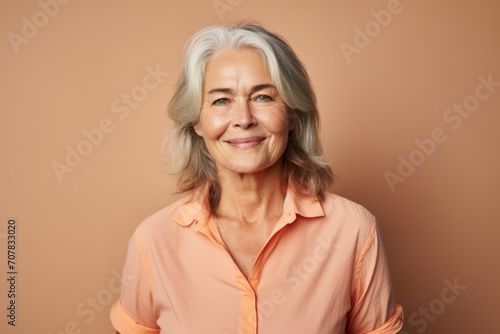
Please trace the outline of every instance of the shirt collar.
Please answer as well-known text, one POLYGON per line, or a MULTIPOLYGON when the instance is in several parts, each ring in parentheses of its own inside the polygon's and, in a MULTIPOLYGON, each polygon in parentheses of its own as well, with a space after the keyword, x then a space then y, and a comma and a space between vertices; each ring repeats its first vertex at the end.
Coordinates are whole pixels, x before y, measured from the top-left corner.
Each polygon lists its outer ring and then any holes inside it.
POLYGON ((306 218, 320 217, 324 216, 324 212, 321 204, 319 200, 315 195, 314 197, 308 196, 304 196, 296 193, 289 187, 285 198, 284 205, 284 214, 287 209, 293 211, 294 213, 306 218))
MULTIPOLYGON (((188 197, 183 200, 173 216, 173 221, 182 226, 189 226, 193 229, 198 231, 206 226, 211 216, 206 204, 206 194, 201 195, 199 192, 192 196, 188 197)), ((296 215, 309 218, 320 217, 325 216, 321 203, 317 197, 303 196, 296 193, 289 187, 284 202, 284 207, 283 214, 293 218, 295 220, 296 215)))
POLYGON ((205 226, 209 220, 211 216, 206 204, 205 198, 206 197, 202 196, 201 197, 199 191, 191 196, 186 197, 179 206, 175 212, 173 216, 173 221, 178 224, 182 226, 191 226, 191 228, 198 230, 205 226))

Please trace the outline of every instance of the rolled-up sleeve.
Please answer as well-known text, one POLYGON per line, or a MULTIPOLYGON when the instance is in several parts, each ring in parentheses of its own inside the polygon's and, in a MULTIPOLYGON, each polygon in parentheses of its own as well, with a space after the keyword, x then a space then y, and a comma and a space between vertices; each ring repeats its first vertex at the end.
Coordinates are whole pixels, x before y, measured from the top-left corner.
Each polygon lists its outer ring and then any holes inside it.
POLYGON ((111 319, 113 326, 119 333, 124 334, 156 334, 160 333, 160 329, 146 327, 139 324, 130 317, 128 313, 124 310, 122 305, 120 301, 119 301, 113 305, 111 311, 111 319))
POLYGON ((110 316, 113 327, 121 334, 158 334, 160 330, 156 323, 156 317, 154 313, 152 287, 151 277, 149 265, 143 249, 140 233, 139 227, 129 241, 127 256, 122 277, 121 295, 119 300, 113 306, 110 313, 110 316))
POLYGON ((401 306, 395 303, 393 293, 391 280, 385 251, 382 239, 376 223, 375 218, 372 218, 372 226, 361 251, 356 264, 352 289, 352 308, 348 316, 348 324, 347 333, 354 334, 391 334, 396 333, 402 328, 403 322, 403 311, 401 306))

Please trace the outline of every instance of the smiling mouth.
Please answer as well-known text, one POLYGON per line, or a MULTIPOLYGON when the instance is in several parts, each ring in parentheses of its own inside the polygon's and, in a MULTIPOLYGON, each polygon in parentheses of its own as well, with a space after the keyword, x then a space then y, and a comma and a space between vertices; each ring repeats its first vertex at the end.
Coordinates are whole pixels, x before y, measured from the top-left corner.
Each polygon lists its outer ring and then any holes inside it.
POLYGON ((232 146, 240 148, 248 148, 257 146, 265 140, 265 137, 249 137, 245 138, 237 138, 225 141, 232 146))

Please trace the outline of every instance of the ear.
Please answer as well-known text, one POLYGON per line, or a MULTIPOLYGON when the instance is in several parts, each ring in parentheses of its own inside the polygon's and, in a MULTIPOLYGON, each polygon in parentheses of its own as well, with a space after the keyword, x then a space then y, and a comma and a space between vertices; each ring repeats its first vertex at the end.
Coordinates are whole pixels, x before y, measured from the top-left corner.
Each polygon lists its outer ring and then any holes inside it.
POLYGON ((196 133, 197 134, 201 137, 203 137, 203 133, 199 124, 199 122, 197 122, 193 124, 193 128, 196 133))

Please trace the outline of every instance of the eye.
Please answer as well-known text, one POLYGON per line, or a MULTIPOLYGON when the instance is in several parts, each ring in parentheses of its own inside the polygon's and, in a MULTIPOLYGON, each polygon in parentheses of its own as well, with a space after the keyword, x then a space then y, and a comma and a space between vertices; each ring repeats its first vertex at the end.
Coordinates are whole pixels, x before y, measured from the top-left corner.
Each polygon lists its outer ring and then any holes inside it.
POLYGON ((273 99, 270 96, 266 95, 259 95, 254 99, 259 102, 265 102, 270 101, 273 99))
POLYGON ((216 105, 224 105, 228 104, 229 100, 226 98, 221 98, 216 100, 211 104, 216 105))

